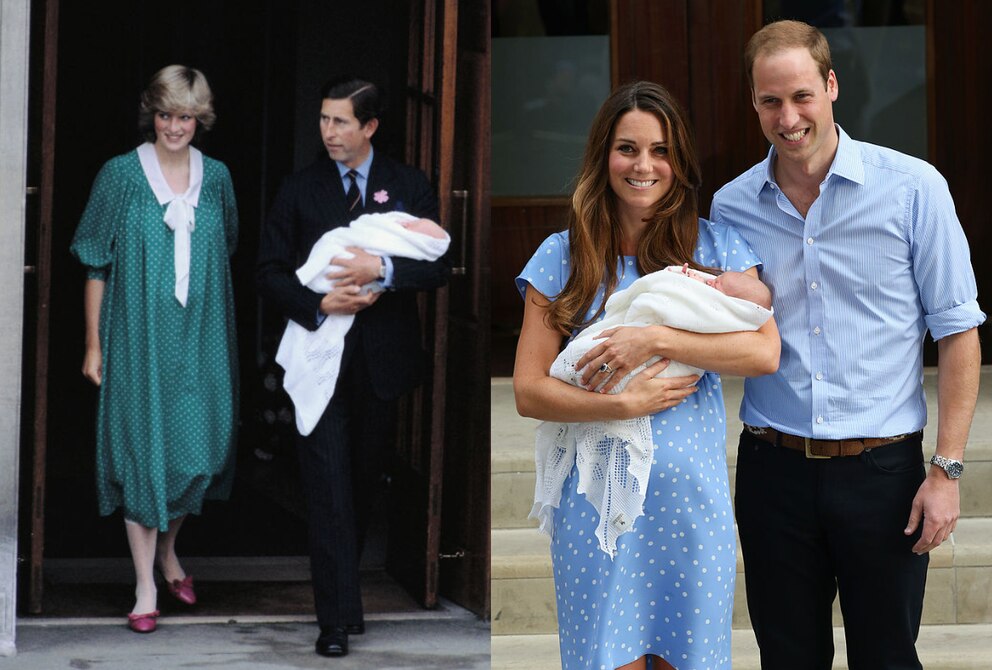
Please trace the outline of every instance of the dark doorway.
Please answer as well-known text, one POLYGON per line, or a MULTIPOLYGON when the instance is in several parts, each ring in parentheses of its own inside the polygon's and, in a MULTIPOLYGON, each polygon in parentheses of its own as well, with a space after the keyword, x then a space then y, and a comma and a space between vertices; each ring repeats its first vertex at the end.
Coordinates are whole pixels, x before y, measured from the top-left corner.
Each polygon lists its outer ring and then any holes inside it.
MULTIPOLYGON (((275 367, 269 362, 282 332, 282 321, 257 301, 253 275, 260 227, 282 177, 310 162, 321 148, 317 132, 320 84, 333 73, 350 72, 380 83, 387 93, 387 108, 376 136, 376 150, 402 159, 413 132, 406 119, 407 60, 410 35, 420 20, 404 2, 335 3, 301 0, 190 3, 167 7, 146 1, 112 0, 99 3, 58 3, 54 126, 33 125, 33 135, 54 138, 50 260, 51 278, 46 445, 40 498, 32 484, 21 488, 35 497, 34 506, 22 501, 24 532, 30 527, 26 513, 43 523, 45 560, 128 557, 121 516, 98 517, 93 480, 95 391, 78 373, 83 354, 82 269, 67 252, 95 174, 105 161, 140 144, 136 127, 138 95, 156 69, 178 62, 203 70, 213 88, 217 124, 199 145, 203 152, 226 163, 233 177, 240 215, 240 246, 232 259, 241 367, 241 424, 236 481, 230 502, 206 505, 202 517, 190 517, 179 539, 180 554, 197 557, 292 557, 306 554, 306 535, 292 443, 292 413, 281 413, 275 367)), ((40 46, 33 55, 33 81, 42 78, 44 55, 40 46)), ((34 466, 31 439, 23 440, 25 471, 34 466)), ((34 3, 38 27, 47 5, 59 0, 34 3)), ((371 551, 386 552, 370 538, 371 551)))

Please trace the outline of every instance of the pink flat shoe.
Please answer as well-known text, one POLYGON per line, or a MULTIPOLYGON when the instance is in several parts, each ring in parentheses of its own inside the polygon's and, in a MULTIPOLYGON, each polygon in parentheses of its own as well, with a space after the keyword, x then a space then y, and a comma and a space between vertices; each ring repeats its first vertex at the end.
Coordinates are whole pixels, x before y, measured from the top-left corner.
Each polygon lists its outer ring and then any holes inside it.
POLYGON ((187 575, 183 580, 173 580, 167 584, 170 594, 178 600, 188 605, 194 605, 197 601, 193 585, 193 579, 191 575, 187 575))
POLYGON ((131 630, 137 633, 150 633, 156 630, 157 624, 157 618, 160 614, 158 610, 142 614, 136 614, 132 613, 128 614, 128 625, 131 630))

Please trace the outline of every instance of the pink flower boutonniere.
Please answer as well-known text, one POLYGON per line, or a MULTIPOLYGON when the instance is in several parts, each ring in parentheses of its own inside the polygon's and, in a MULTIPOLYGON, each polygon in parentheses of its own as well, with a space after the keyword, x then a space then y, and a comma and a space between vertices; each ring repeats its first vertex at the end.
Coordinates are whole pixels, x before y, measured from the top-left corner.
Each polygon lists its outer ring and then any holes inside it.
POLYGON ((378 191, 374 193, 373 198, 375 202, 381 204, 386 202, 390 199, 387 191, 383 189, 378 191))

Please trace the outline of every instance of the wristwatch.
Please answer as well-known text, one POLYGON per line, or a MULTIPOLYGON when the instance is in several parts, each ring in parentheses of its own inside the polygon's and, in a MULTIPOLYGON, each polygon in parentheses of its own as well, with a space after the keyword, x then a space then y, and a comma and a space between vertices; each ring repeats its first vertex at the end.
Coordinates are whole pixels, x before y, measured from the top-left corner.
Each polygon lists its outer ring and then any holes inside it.
POLYGON ((936 454, 930 460, 931 464, 942 468, 950 479, 959 479, 963 473, 964 465, 961 461, 947 458, 936 454))
POLYGON ((386 275, 386 266, 384 258, 380 256, 380 261, 379 274, 378 278, 381 280, 385 279, 386 275))

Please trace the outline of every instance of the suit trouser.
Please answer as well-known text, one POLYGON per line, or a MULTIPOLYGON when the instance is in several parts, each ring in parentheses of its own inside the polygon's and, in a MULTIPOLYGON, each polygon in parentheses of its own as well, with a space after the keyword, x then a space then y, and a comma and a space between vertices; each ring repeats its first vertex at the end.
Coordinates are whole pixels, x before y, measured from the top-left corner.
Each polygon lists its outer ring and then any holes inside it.
POLYGON ((395 434, 395 401, 386 401, 376 397, 369 380, 368 365, 357 337, 354 349, 346 354, 334 394, 323 416, 309 436, 297 438, 301 477, 308 506, 308 527, 312 580, 318 623, 322 626, 341 626, 361 623, 363 619, 359 574, 359 563, 365 535, 376 498, 382 487, 383 456, 395 434))
POLYGON ((751 622, 759 645, 762 670, 830 670, 834 652, 831 619, 832 602, 839 591, 850 670, 919 670, 921 666, 914 648, 921 620, 928 556, 916 556, 910 549, 920 537, 921 527, 910 538, 904 535, 913 499, 925 476, 920 436, 867 451, 858 456, 810 460, 801 452, 769 444, 745 431, 741 434, 737 463, 735 504, 745 568, 747 601, 751 622))

